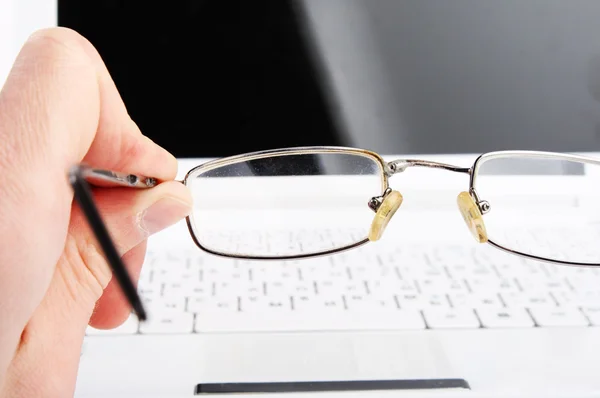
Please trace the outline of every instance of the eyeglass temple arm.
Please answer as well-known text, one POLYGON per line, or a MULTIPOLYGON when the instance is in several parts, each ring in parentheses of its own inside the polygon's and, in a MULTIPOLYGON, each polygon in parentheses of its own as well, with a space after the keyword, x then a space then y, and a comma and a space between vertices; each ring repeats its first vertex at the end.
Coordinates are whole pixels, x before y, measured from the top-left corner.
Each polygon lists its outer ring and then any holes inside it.
POLYGON ((158 179, 151 177, 147 177, 133 174, 117 172, 109 170, 92 168, 84 165, 78 165, 73 168, 71 174, 75 173, 78 174, 88 182, 94 185, 94 182, 102 182, 119 186, 125 186, 135 188, 150 188, 156 186, 158 183, 158 179))
POLYGON ((71 168, 69 172, 69 181, 74 192, 74 198, 78 203, 92 230, 120 287, 140 321, 146 321, 147 315, 136 288, 133 283, 94 202, 90 186, 96 181, 137 188, 148 188, 156 185, 158 181, 154 178, 142 177, 135 175, 91 168, 83 165, 78 165, 71 168))

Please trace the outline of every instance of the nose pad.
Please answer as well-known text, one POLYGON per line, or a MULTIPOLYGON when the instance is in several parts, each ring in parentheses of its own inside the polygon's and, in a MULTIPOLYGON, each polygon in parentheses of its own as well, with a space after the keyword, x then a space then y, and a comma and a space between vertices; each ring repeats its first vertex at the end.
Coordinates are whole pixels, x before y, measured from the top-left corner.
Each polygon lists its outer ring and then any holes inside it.
POLYGON ((461 192, 458 196, 457 203, 462 216, 473 237, 480 243, 485 243, 488 239, 486 230, 481 211, 471 194, 467 192, 461 192))
POLYGON ((389 222, 402 203, 403 199, 402 195, 397 191, 390 191, 384 198, 380 205, 378 207, 374 218, 372 222, 368 237, 370 241, 376 241, 380 239, 389 222))

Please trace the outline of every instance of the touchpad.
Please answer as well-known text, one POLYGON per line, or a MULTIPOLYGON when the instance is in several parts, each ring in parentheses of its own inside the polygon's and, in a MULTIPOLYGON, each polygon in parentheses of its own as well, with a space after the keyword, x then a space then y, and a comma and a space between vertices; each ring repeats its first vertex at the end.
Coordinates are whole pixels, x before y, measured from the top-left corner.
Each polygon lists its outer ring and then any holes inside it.
POLYGON ((403 332, 373 333, 296 333, 212 336, 219 341, 205 348, 214 347, 215 352, 206 352, 203 356, 206 360, 205 372, 194 387, 197 394, 342 391, 432 389, 469 389, 468 381, 464 379, 452 368, 441 344, 427 333, 407 331, 403 332), (225 356, 224 349, 230 354, 225 356))

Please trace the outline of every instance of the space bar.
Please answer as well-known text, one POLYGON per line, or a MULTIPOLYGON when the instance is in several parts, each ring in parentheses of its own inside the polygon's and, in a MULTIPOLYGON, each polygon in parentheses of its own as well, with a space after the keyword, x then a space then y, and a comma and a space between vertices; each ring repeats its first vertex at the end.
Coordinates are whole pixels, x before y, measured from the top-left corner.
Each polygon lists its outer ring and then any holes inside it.
POLYGON ((195 319, 195 332, 199 333, 216 332, 248 332, 323 331, 356 330, 360 331, 381 330, 413 330, 424 329, 426 325, 420 312, 416 310, 398 310, 380 313, 351 313, 346 311, 318 313, 282 313, 276 314, 254 313, 197 313, 195 319))

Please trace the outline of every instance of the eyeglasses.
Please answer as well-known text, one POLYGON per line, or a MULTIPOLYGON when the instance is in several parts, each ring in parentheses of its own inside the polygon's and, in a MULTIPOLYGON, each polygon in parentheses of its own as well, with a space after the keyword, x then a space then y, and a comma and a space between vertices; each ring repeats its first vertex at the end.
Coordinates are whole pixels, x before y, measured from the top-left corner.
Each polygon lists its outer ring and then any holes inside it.
MULTIPOLYGON (((534 260, 572 266, 600 266, 600 159, 568 154, 533 151, 499 151, 480 155, 469 168, 427 160, 405 159, 386 161, 377 153, 361 149, 338 147, 300 147, 255 152, 210 161, 189 170, 182 182, 191 190, 194 202, 193 210, 186 220, 193 241, 203 251, 220 256, 243 259, 278 260, 299 259, 332 254, 351 249, 382 238, 389 223, 403 203, 402 189, 392 189, 391 177, 404 174, 411 168, 432 168, 463 174, 468 178, 464 191, 457 193, 456 205, 470 233, 478 243, 486 243, 505 252, 534 260)), ((143 307, 94 205, 88 184, 97 180, 138 188, 149 188, 160 182, 154 178, 93 169, 81 165, 73 168, 70 175, 75 194, 122 288, 140 319, 146 319, 143 307)), ((402 187, 402 179, 398 176, 398 186, 402 187)))

